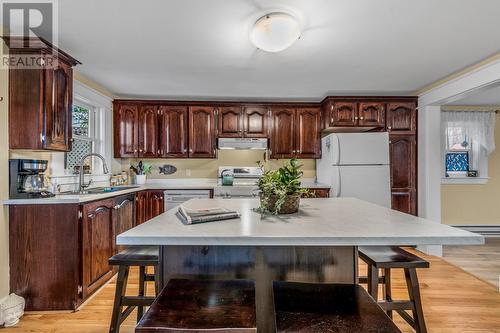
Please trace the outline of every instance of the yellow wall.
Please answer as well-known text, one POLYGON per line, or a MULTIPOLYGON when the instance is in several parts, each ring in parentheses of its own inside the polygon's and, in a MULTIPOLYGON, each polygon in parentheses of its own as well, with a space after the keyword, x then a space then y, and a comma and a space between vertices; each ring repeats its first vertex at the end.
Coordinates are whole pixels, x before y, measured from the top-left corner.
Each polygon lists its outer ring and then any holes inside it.
POLYGON ((500 225, 500 115, 497 115, 495 133, 496 149, 489 157, 488 173, 490 178, 487 184, 479 185, 450 185, 452 184, 441 185, 442 213, 442 222, 451 225, 500 225))
MULTIPOLYGON (((256 162, 265 158, 263 152, 246 150, 222 150, 218 152, 218 159, 176 159, 152 160, 143 159, 143 162, 153 165, 153 173, 148 177, 151 179, 186 178, 217 178, 217 171, 219 166, 257 166, 256 162), (175 174, 166 176, 158 173, 158 166, 168 164, 174 165, 178 170, 175 174), (191 169, 191 176, 188 176, 186 171, 191 169)), ((301 160, 302 168, 304 172, 304 178, 315 178, 315 160, 301 160)), ((269 167, 274 169, 280 167, 285 160, 270 160, 269 167)), ((140 160, 122 160, 122 170, 128 170, 130 163, 136 163, 140 160)))
MULTIPOLYGON (((0 69, 0 97, 3 97, 3 101, 0 102, 0 180, 0 201, 8 198, 8 160, 9 156, 8 147, 8 71, 4 69, 0 69)), ((0 298, 8 294, 9 290, 9 261, 8 252, 8 218, 7 207, 2 205, 0 209, 0 298)), ((4 41, 0 38, 0 57, 3 56, 4 41)), ((2 27, 0 27, 0 36, 2 31, 2 27)))

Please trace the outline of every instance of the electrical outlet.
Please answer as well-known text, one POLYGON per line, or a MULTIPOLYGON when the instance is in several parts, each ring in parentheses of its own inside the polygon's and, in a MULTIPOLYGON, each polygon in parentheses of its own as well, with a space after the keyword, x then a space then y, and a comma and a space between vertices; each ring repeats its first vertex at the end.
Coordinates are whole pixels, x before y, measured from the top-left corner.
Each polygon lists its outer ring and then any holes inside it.
POLYGON ((186 169, 186 176, 189 177, 191 176, 191 169, 186 169))

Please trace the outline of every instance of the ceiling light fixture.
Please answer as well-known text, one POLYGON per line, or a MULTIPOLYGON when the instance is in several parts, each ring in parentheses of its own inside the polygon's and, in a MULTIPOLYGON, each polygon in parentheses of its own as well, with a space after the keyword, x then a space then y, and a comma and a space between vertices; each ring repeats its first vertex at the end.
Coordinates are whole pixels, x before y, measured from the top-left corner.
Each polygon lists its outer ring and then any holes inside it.
POLYGON ((296 18, 289 14, 281 12, 275 12, 264 15, 255 22, 250 34, 250 38, 253 44, 260 49, 269 52, 279 52, 288 48, 292 45, 300 38, 301 34, 300 24, 296 18))

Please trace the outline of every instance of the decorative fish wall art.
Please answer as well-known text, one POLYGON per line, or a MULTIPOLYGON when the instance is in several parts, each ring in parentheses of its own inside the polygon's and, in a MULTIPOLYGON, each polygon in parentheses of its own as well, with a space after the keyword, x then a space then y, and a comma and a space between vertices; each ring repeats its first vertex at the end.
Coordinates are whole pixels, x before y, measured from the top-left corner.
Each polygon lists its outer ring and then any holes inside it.
POLYGON ((177 170, 177 168, 175 166, 166 164, 164 165, 159 167, 159 172, 160 174, 169 175, 174 174, 177 170))

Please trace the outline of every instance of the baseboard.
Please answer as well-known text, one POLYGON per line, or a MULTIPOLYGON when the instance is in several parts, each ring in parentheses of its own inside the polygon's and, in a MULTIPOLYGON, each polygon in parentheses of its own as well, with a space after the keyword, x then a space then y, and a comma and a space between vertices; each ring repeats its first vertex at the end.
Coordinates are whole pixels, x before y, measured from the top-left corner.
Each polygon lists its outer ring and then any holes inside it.
POLYGON ((476 225, 472 226, 462 225, 456 225, 458 226, 453 226, 455 227, 472 232, 480 234, 486 237, 500 237, 500 225, 476 225))

